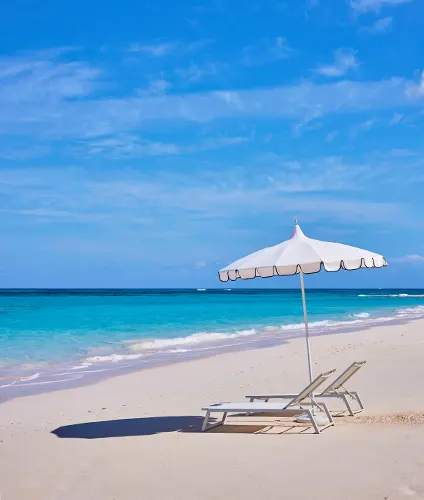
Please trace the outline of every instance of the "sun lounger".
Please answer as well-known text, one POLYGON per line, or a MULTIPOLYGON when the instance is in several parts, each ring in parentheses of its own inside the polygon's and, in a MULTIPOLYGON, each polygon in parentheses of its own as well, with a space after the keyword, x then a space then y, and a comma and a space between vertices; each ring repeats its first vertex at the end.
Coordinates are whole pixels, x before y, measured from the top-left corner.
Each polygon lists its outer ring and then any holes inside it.
POLYGON ((344 386, 347 381, 367 362, 365 361, 353 363, 323 391, 315 396, 321 398, 339 398, 343 400, 351 416, 357 413, 364 411, 364 407, 360 398, 357 392, 347 390, 344 386), (353 410, 352 403, 357 403, 360 409, 353 410))
POLYGON ((211 405, 201 409, 206 412, 202 428, 203 432, 224 423, 228 413, 241 413, 249 415, 264 413, 275 413, 284 416, 288 416, 307 415, 317 435, 324 429, 334 425, 333 419, 325 403, 319 403, 314 399, 313 392, 321 385, 333 374, 335 370, 331 370, 318 376, 316 379, 298 394, 293 396, 288 403, 248 402, 224 403, 211 405), (329 423, 320 429, 315 419, 315 411, 317 410, 326 414, 329 423), (220 421, 210 424, 209 421, 211 413, 223 413, 223 417, 220 421))
MULTIPOLYGON (((320 393, 315 393, 314 398, 337 398, 342 399, 351 415, 364 411, 364 407, 360 398, 357 392, 347 390, 343 385, 367 362, 363 361, 353 363, 325 389, 320 393), (357 403, 360 408, 356 410, 353 410, 352 403, 357 403)), ((262 400, 266 402, 272 399, 289 399, 295 396, 292 394, 261 394, 263 395, 246 396, 252 403, 256 400, 262 400)))

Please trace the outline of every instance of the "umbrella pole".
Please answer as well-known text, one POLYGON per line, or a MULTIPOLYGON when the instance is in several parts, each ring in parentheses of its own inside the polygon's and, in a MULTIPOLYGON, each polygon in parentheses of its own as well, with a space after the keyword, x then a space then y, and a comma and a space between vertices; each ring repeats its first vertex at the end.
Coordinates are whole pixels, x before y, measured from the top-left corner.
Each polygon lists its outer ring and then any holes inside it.
POLYGON ((307 349, 308 365, 309 377, 311 383, 313 380, 312 368, 311 355, 309 337, 309 330, 307 312, 305 292, 304 281, 304 274, 302 270, 300 270, 300 277, 301 287, 302 299, 304 319, 305 329, 305 334, 307 349))
MULTIPOLYGON (((300 276, 303 308, 305 329, 305 334, 307 349, 308 365, 310 384, 313 380, 312 367, 310 346, 309 337, 309 332, 307 312, 306 303, 304 281, 304 274, 302 270, 300 270, 300 276)), ((313 406, 311 410, 318 425, 328 425, 328 421, 327 417, 320 414, 316 414, 315 406, 313 406)), ((306 413, 298 416, 295 420, 300 423, 309 423, 309 417, 306 413)))

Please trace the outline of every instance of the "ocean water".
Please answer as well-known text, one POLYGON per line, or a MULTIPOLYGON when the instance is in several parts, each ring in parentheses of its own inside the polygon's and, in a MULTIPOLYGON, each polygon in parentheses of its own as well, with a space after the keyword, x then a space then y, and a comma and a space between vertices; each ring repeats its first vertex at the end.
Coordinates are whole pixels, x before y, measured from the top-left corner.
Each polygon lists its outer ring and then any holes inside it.
MULTIPOLYGON (((20 387, 44 389, 54 384, 86 378, 92 373, 103 373, 119 369, 134 369, 146 364, 162 363, 181 358, 209 354, 218 350, 247 348, 281 342, 292 337, 303 335, 303 312, 299 290, 246 290, 228 289, 214 290, 0 290, 0 396, 20 387)), ((424 290, 314 290, 307 290, 308 313, 312 334, 361 328, 385 322, 407 321, 414 318, 424 317, 424 290)))

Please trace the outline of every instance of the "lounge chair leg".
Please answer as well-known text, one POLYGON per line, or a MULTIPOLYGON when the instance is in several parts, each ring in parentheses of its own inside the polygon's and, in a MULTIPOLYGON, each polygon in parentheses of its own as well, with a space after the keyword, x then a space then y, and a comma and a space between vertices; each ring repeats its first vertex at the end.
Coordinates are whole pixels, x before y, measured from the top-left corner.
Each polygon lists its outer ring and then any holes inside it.
POLYGON ((217 422, 212 423, 208 425, 209 420, 210 416, 210 411, 207 411, 205 417, 202 427, 201 432, 203 432, 219 426, 224 424, 227 414, 227 412, 224 412, 221 420, 217 422))
POLYGON ((335 424, 335 423, 330 411, 329 411, 328 407, 325 403, 321 403, 321 407, 323 408, 330 423, 328 426, 334 426, 335 424))
POLYGON ((307 410, 307 412, 306 412, 310 420, 315 431, 315 433, 320 434, 320 430, 314 418, 314 416, 311 410, 307 410))
POLYGON ((210 415, 210 411, 207 411, 205 416, 201 430, 201 432, 203 432, 207 430, 207 426, 210 415))
POLYGON ((352 394, 356 399, 360 408, 360 411, 364 411, 364 407, 362 402, 357 392, 352 392, 352 394))
POLYGON ((345 404, 348 410, 350 415, 353 416, 354 416, 354 413, 346 395, 344 394, 343 393, 342 397, 345 404))

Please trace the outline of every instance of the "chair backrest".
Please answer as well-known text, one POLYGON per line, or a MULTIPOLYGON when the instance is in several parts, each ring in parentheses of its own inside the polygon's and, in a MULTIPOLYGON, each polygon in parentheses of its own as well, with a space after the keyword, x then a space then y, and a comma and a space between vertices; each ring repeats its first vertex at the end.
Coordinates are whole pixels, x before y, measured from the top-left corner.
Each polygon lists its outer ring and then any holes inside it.
POLYGON ((347 382, 366 362, 365 360, 360 362, 354 362, 321 393, 324 394, 330 394, 335 392, 347 382))
POLYGON ((332 375, 336 370, 332 370, 321 374, 317 377, 306 387, 295 397, 285 406, 288 407, 294 404, 299 404, 304 400, 310 397, 320 385, 332 375))

